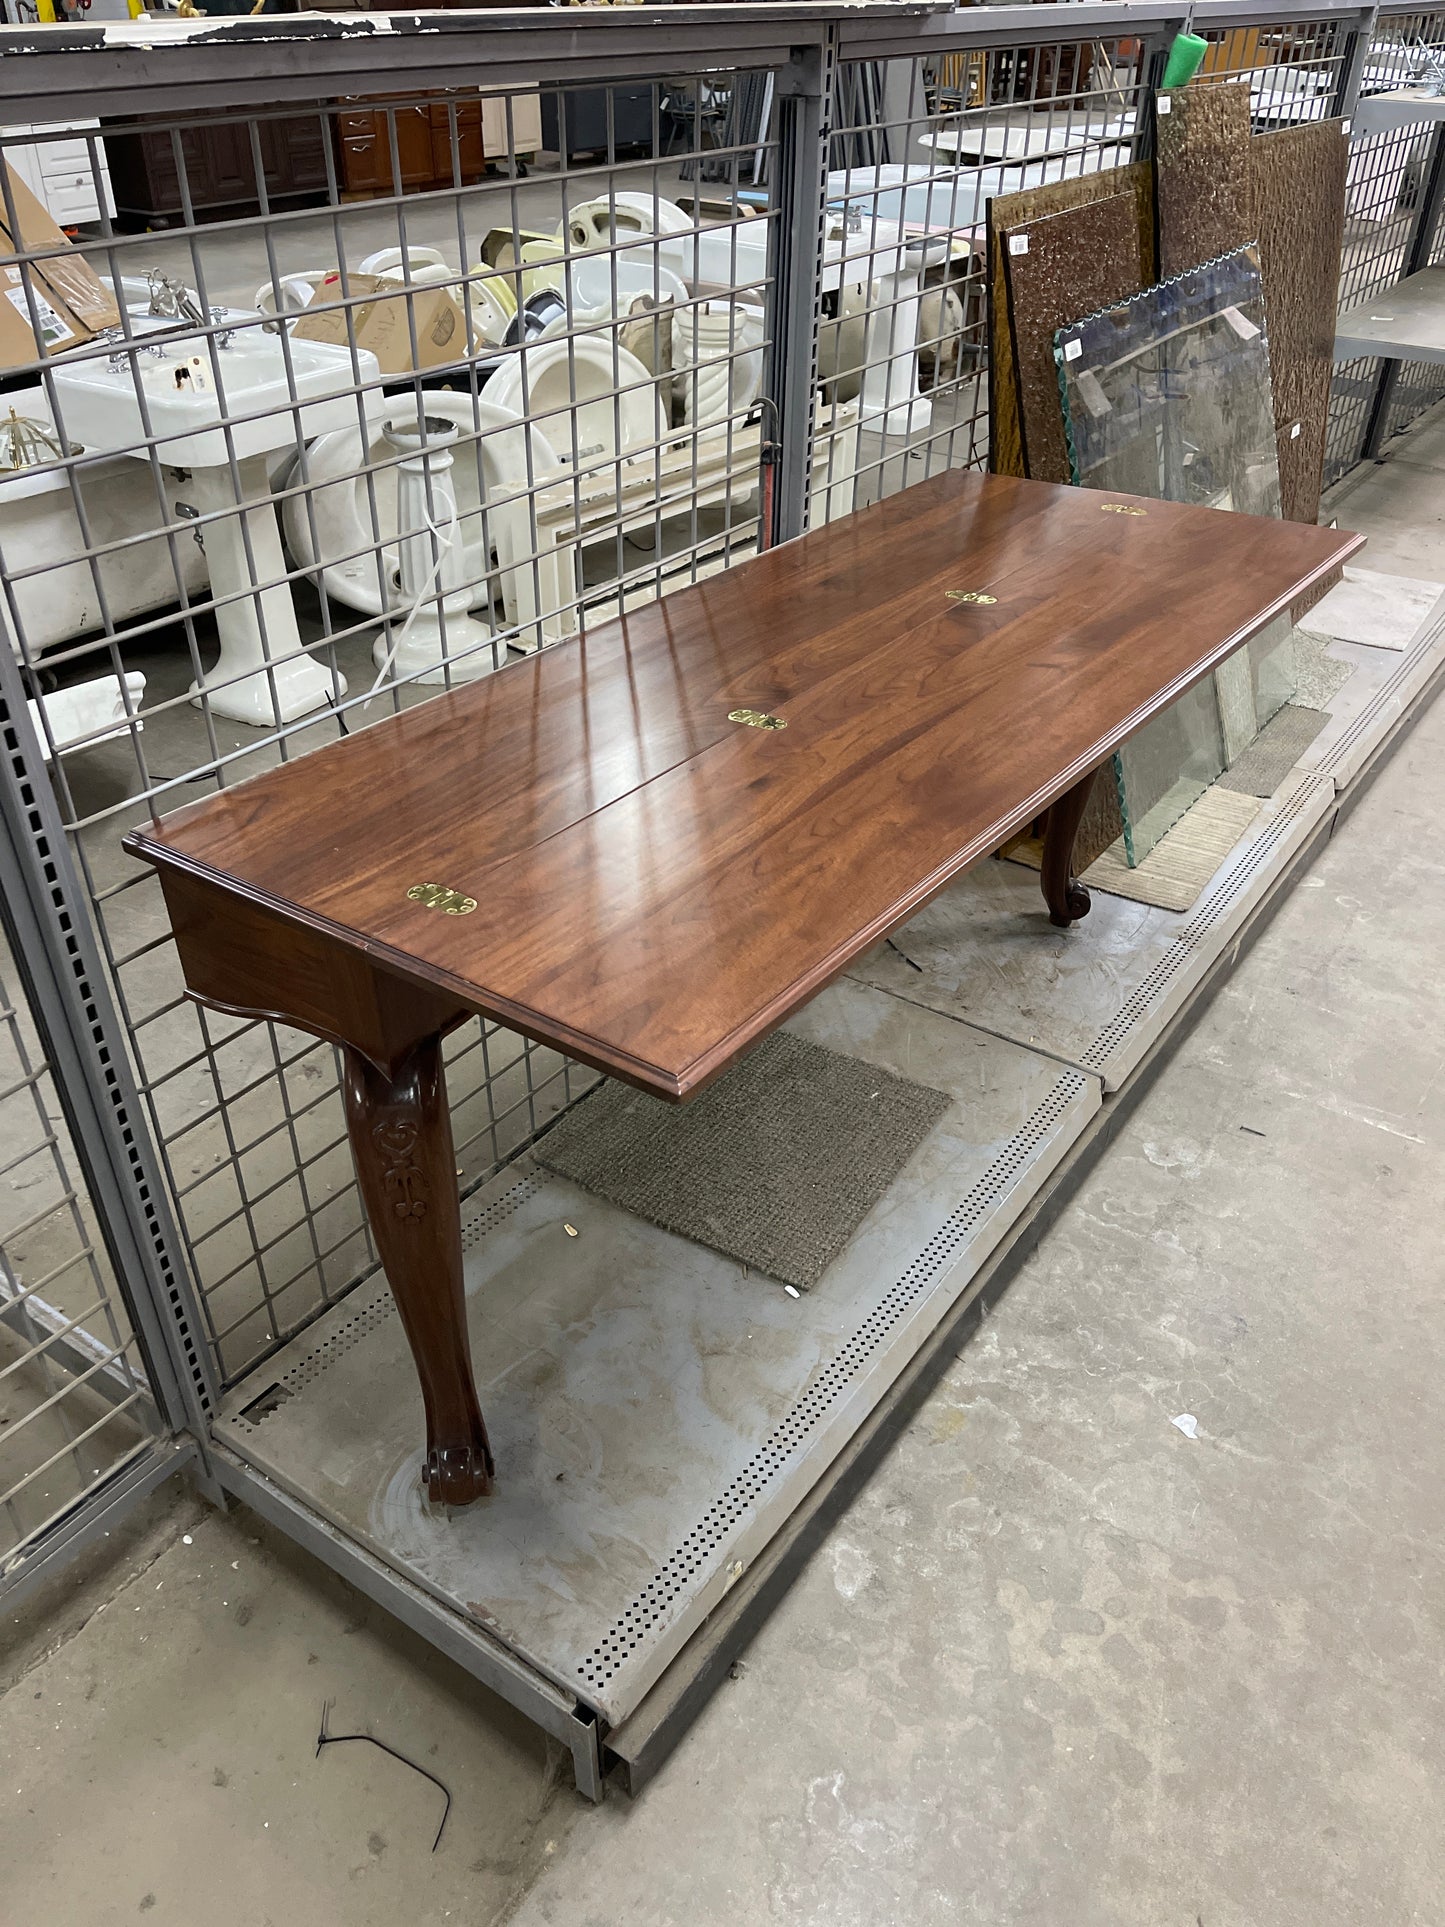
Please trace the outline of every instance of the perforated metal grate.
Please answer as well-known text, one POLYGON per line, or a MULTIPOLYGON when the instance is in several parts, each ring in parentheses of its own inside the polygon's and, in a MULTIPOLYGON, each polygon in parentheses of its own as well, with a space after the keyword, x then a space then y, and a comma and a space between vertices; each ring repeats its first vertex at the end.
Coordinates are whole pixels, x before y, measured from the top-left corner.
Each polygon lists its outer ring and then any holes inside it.
POLYGON ((1396 699, 1405 700, 1410 686, 1419 675, 1422 660, 1436 653, 1445 632, 1445 615, 1441 615, 1403 656, 1395 670, 1379 689, 1373 702, 1350 722, 1320 761, 1320 772, 1328 778, 1346 766, 1351 754, 1361 741, 1378 733, 1380 714, 1396 699))
MULTIPOLYGON (((1046 1097, 828 1365, 727 1486, 576 1669, 580 1679, 595 1691, 605 1687, 671 1612, 693 1577, 707 1564, 800 1450, 805 1449, 876 1355, 1012 1189, 1040 1146, 1089 1084, 1083 1074, 1069 1070, 1056 1081, 1046 1097)), ((731 1574, 741 1576, 741 1563, 731 1574)))
POLYGON ((462 1242, 464 1250, 472 1249, 490 1232, 515 1213, 518 1208, 541 1189, 545 1180, 534 1174, 525 1177, 462 1226, 462 1242))

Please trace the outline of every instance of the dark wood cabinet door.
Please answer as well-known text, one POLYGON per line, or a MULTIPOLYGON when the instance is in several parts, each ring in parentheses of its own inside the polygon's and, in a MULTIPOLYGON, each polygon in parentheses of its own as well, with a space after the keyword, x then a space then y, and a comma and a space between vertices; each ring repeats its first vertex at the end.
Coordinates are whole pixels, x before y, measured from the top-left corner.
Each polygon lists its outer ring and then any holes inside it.
POLYGON ((327 150, 329 141, 326 119, 320 113, 262 123, 260 136, 268 193, 272 197, 291 191, 325 191, 328 186, 327 150))
MULTIPOLYGON (((185 211, 186 195, 198 215, 225 208, 240 211, 258 206, 258 166, 248 123, 219 120, 180 133, 180 165, 170 131, 140 131, 106 135, 106 148, 118 214, 149 219, 179 216, 185 211)), ((325 134, 320 115, 259 122, 257 140, 268 199, 274 204, 325 192, 327 185, 325 134)))

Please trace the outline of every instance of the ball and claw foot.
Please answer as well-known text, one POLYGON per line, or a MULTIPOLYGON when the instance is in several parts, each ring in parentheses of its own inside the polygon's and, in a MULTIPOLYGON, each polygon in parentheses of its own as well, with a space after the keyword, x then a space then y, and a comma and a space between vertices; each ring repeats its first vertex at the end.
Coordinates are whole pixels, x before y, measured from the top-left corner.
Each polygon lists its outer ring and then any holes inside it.
POLYGON ((1080 920, 1089 914, 1091 907, 1091 896, 1087 887, 1077 879, 1070 877, 1064 897, 1065 915, 1051 908, 1050 921, 1055 927, 1068 928, 1074 922, 1080 920))
POLYGON ((433 1447, 427 1455, 424 1472, 424 1481, 428 1498, 432 1503, 450 1506, 466 1506, 478 1499, 490 1496, 494 1489, 495 1468, 490 1449, 483 1436, 482 1444, 439 1448, 433 1447))
POLYGON ((1064 929, 1090 913, 1091 901, 1089 890, 1073 873, 1072 864, 1076 834, 1094 786, 1097 771, 1090 771, 1051 805, 1046 822, 1040 881, 1051 924, 1064 929))

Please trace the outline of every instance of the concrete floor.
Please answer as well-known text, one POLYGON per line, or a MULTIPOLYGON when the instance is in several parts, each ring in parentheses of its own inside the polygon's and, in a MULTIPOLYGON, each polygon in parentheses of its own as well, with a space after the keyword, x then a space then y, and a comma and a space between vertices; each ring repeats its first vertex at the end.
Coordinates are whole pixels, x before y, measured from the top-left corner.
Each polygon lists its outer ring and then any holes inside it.
MULTIPOLYGON (((644 1927, 648 1923, 984 1923, 1000 1927, 1352 1927, 1445 1919, 1445 1555, 1439 1533, 1445 1367, 1436 1212, 1445 1176, 1445 1062, 1438 1025, 1445 863, 1428 828, 1445 813, 1445 704, 1425 716, 1183 1045, 1032 1260, 644 1798, 588 1809, 570 1791, 567 1766, 520 1719, 245 1513, 221 1517, 170 1494, 3 1629, 0 1782, 9 1793, 2 1913, 8 1923, 329 1923, 462 1922, 644 1927), (324 1699, 337 1732, 369 1728, 447 1782, 454 1805, 434 1855, 442 1795, 408 1768, 363 1745, 314 1751, 324 1699), (1196 1414, 1197 1440, 1169 1421, 1196 1414)), ((1342 523, 1373 532, 1368 566, 1445 580, 1445 424, 1427 423, 1332 503, 1342 523)))

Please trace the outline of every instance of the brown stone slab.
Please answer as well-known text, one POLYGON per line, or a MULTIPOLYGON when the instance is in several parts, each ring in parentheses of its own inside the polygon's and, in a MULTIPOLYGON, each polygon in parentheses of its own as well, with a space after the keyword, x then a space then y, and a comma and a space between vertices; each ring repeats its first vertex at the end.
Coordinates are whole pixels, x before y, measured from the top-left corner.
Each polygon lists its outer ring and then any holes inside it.
POLYGON ((1134 194, 1125 193, 1003 230, 1025 456, 1030 478, 1065 483, 1072 481, 1054 348, 1057 329, 1139 293, 1146 284, 1147 270, 1134 194))
POLYGON ((994 473, 1023 477, 1030 472, 1026 464, 1019 405, 1018 378, 1002 235, 1004 229, 1130 191, 1135 195, 1152 279, 1153 257, 1153 199, 1152 170, 1140 163, 1020 190, 1013 194, 994 197, 987 205, 988 251, 988 285, 990 316, 989 397, 991 433, 990 468, 994 473))
POLYGON ((1233 251, 1254 239, 1250 176, 1250 96, 1248 83, 1195 84, 1169 95, 1170 112, 1157 121, 1156 176, 1160 277, 1169 278, 1233 251))
POLYGON ((1255 136, 1249 145, 1254 221, 1260 246, 1279 457, 1282 513, 1286 520, 1313 523, 1318 519, 1332 370, 1348 147, 1343 121, 1332 119, 1255 136))

